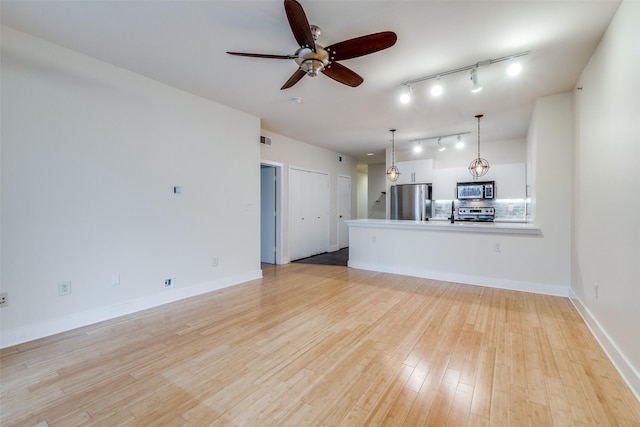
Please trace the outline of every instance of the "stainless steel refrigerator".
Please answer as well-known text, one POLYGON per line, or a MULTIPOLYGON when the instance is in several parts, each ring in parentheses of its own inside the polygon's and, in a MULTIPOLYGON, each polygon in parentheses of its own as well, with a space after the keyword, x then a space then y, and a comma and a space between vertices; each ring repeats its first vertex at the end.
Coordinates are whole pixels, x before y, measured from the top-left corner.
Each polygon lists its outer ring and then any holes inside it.
POLYGON ((432 217, 432 192, 431 184, 403 184, 391 186, 390 191, 390 218, 398 220, 411 220, 426 221, 432 217))

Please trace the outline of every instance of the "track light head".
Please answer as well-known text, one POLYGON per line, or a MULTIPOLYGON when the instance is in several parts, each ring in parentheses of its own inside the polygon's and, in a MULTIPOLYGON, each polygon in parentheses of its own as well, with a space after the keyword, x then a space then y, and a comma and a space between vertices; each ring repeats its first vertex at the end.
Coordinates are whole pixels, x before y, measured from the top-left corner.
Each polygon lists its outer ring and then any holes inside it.
POLYGON ((400 96, 400 102, 404 104, 406 104, 410 102, 411 98, 411 89, 412 91, 411 85, 406 85, 406 89, 404 90, 400 96))
POLYGON ((471 71, 471 77, 472 85, 471 92, 476 93, 482 90, 482 85, 479 83, 477 73, 477 68, 473 68, 471 71))
POLYGON ((518 62, 513 62, 508 66, 507 70, 507 74, 512 77, 516 76, 521 73, 522 68, 521 64, 518 62))
POLYGON ((438 76, 437 79, 435 83, 431 88, 430 92, 432 96, 436 97, 441 95, 443 92, 443 87, 440 82, 440 78, 438 76))

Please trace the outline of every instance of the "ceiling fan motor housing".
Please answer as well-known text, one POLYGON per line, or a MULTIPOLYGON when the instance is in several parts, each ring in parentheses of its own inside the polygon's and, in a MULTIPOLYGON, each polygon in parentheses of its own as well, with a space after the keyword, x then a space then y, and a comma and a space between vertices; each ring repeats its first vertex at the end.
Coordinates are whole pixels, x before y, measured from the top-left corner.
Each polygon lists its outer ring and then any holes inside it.
POLYGON ((312 49, 306 47, 298 49, 296 52, 297 57, 295 60, 301 70, 311 77, 317 76, 329 63, 329 53, 320 45, 316 44, 316 49, 315 53, 312 49))

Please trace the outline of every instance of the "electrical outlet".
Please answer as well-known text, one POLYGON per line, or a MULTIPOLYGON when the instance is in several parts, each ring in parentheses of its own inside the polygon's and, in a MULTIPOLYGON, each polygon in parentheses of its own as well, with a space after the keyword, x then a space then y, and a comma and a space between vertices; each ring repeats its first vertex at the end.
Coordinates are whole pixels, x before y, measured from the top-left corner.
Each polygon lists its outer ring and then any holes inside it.
POLYGON ((495 243, 494 244, 494 251, 496 252, 500 252, 502 251, 502 247, 501 243, 497 242, 495 243))
POLYGON ((599 286, 598 282, 594 282, 594 293, 595 299, 598 299, 599 287, 599 286))
POLYGON ((166 278, 164 282, 164 287, 167 288, 174 288, 175 284, 174 279, 172 278, 166 278))
POLYGON ((9 303, 8 300, 8 292, 3 292, 1 293, 0 294, 0 307, 7 307, 9 303))
POLYGON ((217 256, 212 258, 212 265, 213 267, 217 267, 219 263, 219 260, 217 256))
POLYGON ((58 294, 59 296, 63 296, 71 294, 72 290, 71 289, 71 281, 67 281, 65 282, 58 283, 58 294))

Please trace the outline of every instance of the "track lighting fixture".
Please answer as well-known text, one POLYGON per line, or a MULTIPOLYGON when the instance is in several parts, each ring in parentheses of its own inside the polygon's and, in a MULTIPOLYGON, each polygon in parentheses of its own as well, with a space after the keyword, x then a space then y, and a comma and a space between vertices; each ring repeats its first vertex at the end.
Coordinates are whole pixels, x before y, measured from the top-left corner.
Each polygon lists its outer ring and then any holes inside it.
POLYGON ((480 120, 484 115, 476 115, 477 120, 478 124, 478 157, 473 161, 471 163, 468 168, 471 174, 475 178, 480 177, 486 174, 490 168, 488 161, 482 158, 480 154, 480 120))
POLYGON ((424 150, 423 149, 420 142, 418 142, 418 144, 414 146, 413 150, 415 154, 416 153, 420 153, 424 150))
POLYGON ((438 96, 443 93, 443 88, 440 82, 441 77, 465 71, 471 71, 471 80, 473 85, 472 90, 474 92, 480 91, 482 87, 478 80, 478 68, 488 66, 499 62, 508 61, 512 62, 507 69, 510 76, 514 76, 518 74, 523 67, 515 61, 515 59, 529 54, 530 50, 498 58, 485 60, 466 66, 441 72, 407 81, 401 84, 406 87, 406 92, 401 95, 401 102, 408 103, 410 99, 411 88, 414 84, 436 78, 437 82, 431 87, 431 96, 438 96))
POLYGON ((419 143, 414 147, 414 151, 417 152, 416 149, 422 141, 434 139, 438 140, 437 141, 439 151, 446 151, 446 146, 442 142, 443 139, 455 136, 457 136, 457 141, 456 148, 463 148, 464 144, 461 139, 462 135, 470 134, 472 132, 459 132, 451 134, 435 136, 421 138, 409 141, 410 142, 414 142, 419 143))
POLYGON ((479 82, 478 80, 477 73, 477 68, 473 68, 471 71, 471 79, 472 83, 471 92, 476 93, 481 91, 483 87, 482 86, 479 82))
POLYGON ((432 96, 436 96, 434 97, 440 96, 443 92, 443 88, 440 81, 440 77, 438 75, 436 82, 432 87, 430 92, 432 96))
POLYGON ((390 131, 392 134, 392 165, 387 169, 386 174, 389 181, 394 182, 398 180, 400 174, 399 170, 395 164, 395 139, 394 137, 396 129, 391 129, 390 131))
POLYGON ((406 85, 406 89, 404 90, 400 96, 400 102, 404 104, 406 104, 410 102, 411 98, 411 89, 412 91, 411 85, 406 85))

